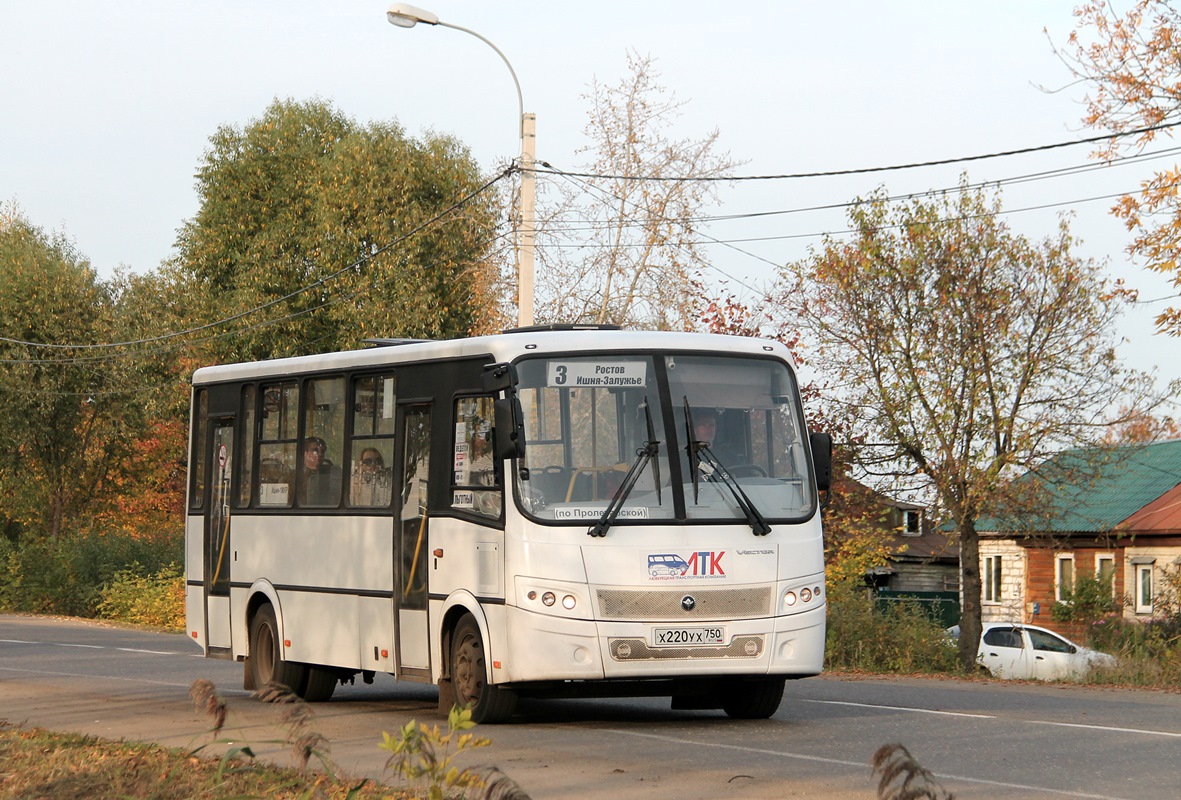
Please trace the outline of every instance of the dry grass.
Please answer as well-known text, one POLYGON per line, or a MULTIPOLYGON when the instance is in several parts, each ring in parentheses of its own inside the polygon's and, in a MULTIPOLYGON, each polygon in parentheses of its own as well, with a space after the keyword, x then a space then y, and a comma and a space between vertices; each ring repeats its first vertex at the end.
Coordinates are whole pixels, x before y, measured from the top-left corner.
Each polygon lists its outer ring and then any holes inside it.
POLYGON ((253 761, 226 763, 216 758, 197 758, 186 752, 148 744, 109 741, 89 736, 15 727, 0 723, 0 800, 76 800, 80 798, 134 798, 138 800, 217 800, 248 797, 289 799, 310 798, 373 800, 415 800, 416 794, 367 782, 358 789, 361 780, 335 779, 319 774, 302 772, 253 761))
POLYGON ((871 763, 874 773, 879 775, 878 794, 879 800, 954 800, 954 795, 945 791, 930 771, 921 766, 904 746, 898 743, 882 745, 873 755, 871 763))

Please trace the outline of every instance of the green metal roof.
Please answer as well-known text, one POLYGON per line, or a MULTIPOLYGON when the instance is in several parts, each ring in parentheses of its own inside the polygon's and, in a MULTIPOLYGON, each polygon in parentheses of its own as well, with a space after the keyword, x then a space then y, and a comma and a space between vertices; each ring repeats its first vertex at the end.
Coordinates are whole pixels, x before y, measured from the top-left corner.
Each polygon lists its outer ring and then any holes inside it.
POLYGON ((1181 439, 1150 444, 1064 451, 1018 480, 1037 484, 1047 508, 1037 514, 1011 518, 1000 517, 978 520, 976 530, 1003 532, 1030 531, 1058 533, 1102 533, 1111 531, 1129 517, 1181 483, 1181 439))

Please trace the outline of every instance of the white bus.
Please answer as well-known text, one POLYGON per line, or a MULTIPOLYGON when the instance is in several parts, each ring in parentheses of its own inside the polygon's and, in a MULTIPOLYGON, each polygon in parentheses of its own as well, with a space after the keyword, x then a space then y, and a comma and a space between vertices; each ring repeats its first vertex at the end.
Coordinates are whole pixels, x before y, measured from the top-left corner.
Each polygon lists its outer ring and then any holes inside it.
POLYGON ((386 673, 403 680, 438 684, 440 710, 470 705, 475 721, 496 722, 512 714, 517 696, 671 696, 674 708, 722 709, 735 718, 767 718, 781 702, 785 679, 817 675, 822 668, 826 609, 819 495, 829 485, 831 438, 807 433, 790 353, 779 343, 750 338, 556 326, 460 340, 423 342, 381 341, 363 350, 203 368, 194 373, 186 534, 186 610, 189 635, 208 657, 243 661, 247 690, 276 682, 309 701, 327 700, 339 684, 386 673))

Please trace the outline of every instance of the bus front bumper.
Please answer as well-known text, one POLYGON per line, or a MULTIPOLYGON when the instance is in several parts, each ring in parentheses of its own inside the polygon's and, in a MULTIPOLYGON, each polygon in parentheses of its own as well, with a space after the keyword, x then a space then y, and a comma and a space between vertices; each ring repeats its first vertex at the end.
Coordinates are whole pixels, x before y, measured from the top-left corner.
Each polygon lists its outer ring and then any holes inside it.
POLYGON ((655 623, 579 620, 539 614, 508 605, 505 609, 507 645, 493 665, 493 681, 499 683, 564 680, 579 681, 730 675, 782 675, 786 677, 804 677, 819 674, 823 665, 825 630, 825 607, 819 607, 794 615, 707 623, 709 628, 722 628, 720 644, 657 645, 657 629, 677 628, 669 623, 655 623))

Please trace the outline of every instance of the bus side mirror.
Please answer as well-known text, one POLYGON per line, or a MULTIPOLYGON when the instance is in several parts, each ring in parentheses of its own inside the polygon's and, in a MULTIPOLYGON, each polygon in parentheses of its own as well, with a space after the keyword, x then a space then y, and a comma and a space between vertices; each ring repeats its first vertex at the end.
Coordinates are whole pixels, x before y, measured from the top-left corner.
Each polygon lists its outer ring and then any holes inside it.
POLYGON ((509 362, 487 364, 483 369, 482 380, 484 391, 494 396, 495 456, 498 460, 522 457, 525 453, 525 439, 523 425, 523 411, 516 393, 518 378, 515 366, 509 362), (500 397, 500 392, 504 392, 504 397, 500 397))
POLYGON ((525 438, 523 426, 523 413, 519 399, 511 392, 507 397, 494 400, 495 455, 498 460, 523 457, 525 453, 525 438))
POLYGON ((832 438, 830 434, 819 432, 812 432, 809 437, 817 489, 821 491, 828 491, 831 485, 832 473, 832 438))
POLYGON ((502 392, 513 393, 518 382, 518 376, 514 365, 510 363, 493 363, 485 366, 482 375, 484 393, 498 395, 502 392))

